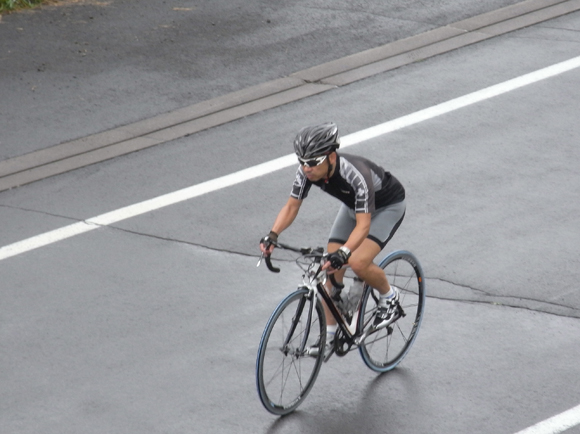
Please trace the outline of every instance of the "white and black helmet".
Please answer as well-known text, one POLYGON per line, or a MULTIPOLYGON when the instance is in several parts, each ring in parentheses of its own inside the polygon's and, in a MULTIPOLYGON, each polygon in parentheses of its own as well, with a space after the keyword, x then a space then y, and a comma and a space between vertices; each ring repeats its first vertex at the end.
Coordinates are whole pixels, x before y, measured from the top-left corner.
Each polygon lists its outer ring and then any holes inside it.
POLYGON ((300 130, 294 141, 294 148, 296 155, 300 158, 307 159, 327 155, 339 148, 340 144, 340 139, 338 133, 338 126, 334 123, 330 122, 324 124, 306 127, 300 130))

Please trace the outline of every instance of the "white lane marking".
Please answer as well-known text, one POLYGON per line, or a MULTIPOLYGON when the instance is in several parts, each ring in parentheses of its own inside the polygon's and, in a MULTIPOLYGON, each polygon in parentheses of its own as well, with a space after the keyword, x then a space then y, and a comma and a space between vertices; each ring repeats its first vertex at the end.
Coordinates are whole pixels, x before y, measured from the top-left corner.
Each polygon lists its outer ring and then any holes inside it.
MULTIPOLYGON (((64 227, 29 238, 0 248, 0 261, 92 230, 152 211, 259 177, 296 164, 296 157, 291 154, 218 178, 122 208, 64 227)), ((580 56, 469 94, 363 130, 343 137, 341 141, 341 148, 351 146, 459 109, 580 67, 580 56)))
POLYGON ((575 426, 580 424, 580 404, 578 406, 536 424, 515 434, 556 434, 561 433, 575 426))

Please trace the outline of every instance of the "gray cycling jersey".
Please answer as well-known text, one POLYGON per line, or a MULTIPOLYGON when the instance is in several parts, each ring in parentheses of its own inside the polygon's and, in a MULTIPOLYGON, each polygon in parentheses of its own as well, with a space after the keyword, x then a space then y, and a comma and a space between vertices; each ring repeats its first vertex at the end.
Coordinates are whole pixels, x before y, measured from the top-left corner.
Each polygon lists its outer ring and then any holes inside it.
POLYGON ((347 154, 337 154, 336 168, 333 175, 327 180, 322 180, 315 182, 310 181, 304 174, 302 166, 298 168, 290 196, 300 200, 306 197, 313 183, 329 194, 337 198, 357 213, 371 213, 380 208, 396 203, 402 202, 405 198, 405 191, 400 182, 391 174, 373 162, 363 157, 347 154))

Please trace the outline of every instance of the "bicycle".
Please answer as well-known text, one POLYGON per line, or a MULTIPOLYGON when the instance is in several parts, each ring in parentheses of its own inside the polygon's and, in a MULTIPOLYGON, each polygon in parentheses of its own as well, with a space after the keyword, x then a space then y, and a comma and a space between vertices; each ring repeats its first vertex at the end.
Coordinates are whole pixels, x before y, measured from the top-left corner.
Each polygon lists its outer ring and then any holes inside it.
MULTIPOLYGON (((374 329, 373 320, 379 302, 378 291, 365 284, 360 300, 353 311, 341 311, 335 297, 328 294, 324 287, 327 277, 322 268, 326 255, 323 248, 299 248, 276 242, 275 247, 299 253, 296 263, 304 271, 302 284, 278 305, 267 322, 259 344, 256 366, 257 389, 261 402, 268 411, 277 415, 285 415, 295 410, 304 400, 312 388, 323 363, 334 354, 341 357, 358 348, 363 361, 371 369, 380 373, 386 372, 396 367, 407 354, 415 340, 422 321, 425 302, 425 285, 422 269, 416 257, 408 251, 395 251, 386 256, 378 265, 385 270, 388 281, 400 290, 400 299, 398 309, 391 322, 385 327, 374 329), (325 355, 326 333, 326 319, 321 299, 325 301, 338 325, 333 348, 325 355), (315 357, 310 354, 309 348, 316 345, 320 348, 315 357)), ((264 259, 269 270, 278 273, 280 269, 272 265, 270 256, 262 256, 258 264, 264 259)), ((345 287, 336 283, 333 275, 329 275, 334 287, 345 287)))

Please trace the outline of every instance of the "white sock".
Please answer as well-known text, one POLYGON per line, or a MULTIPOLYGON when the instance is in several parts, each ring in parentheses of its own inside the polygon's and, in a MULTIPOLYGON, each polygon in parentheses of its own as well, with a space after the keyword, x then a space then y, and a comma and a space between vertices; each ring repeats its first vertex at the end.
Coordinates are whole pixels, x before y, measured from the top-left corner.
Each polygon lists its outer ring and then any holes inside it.
POLYGON ((387 301, 394 297, 395 295, 395 293, 393 289, 391 287, 390 290, 388 293, 384 294, 380 294, 379 301, 379 306, 385 306, 387 305, 387 301))

